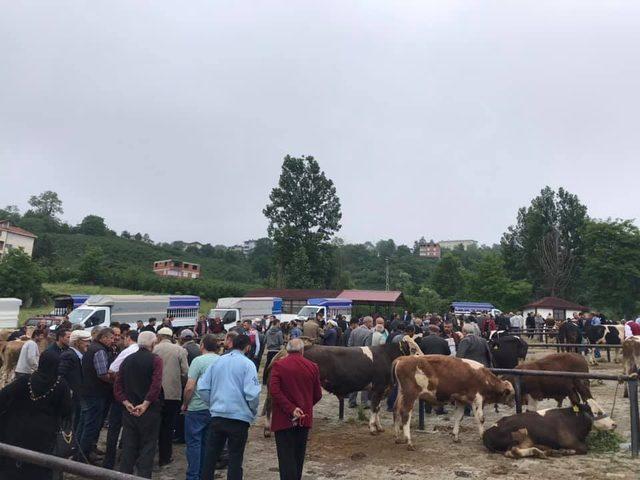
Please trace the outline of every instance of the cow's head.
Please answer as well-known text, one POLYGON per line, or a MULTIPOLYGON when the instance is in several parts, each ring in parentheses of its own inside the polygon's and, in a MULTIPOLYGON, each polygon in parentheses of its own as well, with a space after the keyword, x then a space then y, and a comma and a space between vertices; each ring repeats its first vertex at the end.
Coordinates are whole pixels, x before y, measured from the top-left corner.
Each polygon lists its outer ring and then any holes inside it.
POLYGON ((399 347, 402 354, 408 356, 419 355, 423 355, 423 353, 418 345, 415 340, 407 335, 406 334, 399 343, 399 347))
POLYGON ((500 380, 500 386, 502 389, 500 396, 501 398, 500 402, 510 407, 514 407, 515 403, 515 391, 514 387, 510 381, 506 380, 500 380))
POLYGON ((591 414, 593 418, 593 426, 596 430, 605 431, 611 431, 616 429, 617 425, 604 411, 597 402, 593 399, 588 399, 586 405, 580 407, 586 407, 591 414))

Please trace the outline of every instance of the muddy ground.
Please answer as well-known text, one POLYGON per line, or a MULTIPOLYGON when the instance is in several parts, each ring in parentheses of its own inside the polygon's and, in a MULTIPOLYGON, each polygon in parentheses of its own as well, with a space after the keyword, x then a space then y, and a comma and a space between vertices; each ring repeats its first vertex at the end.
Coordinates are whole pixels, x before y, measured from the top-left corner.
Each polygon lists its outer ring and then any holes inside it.
MULTIPOLYGON (((450 419, 446 416, 426 415, 426 431, 420 432, 417 428, 417 413, 413 417, 412 437, 417 451, 409 452, 405 446, 394 444, 392 414, 385 412, 382 416, 382 423, 386 431, 378 436, 370 436, 366 421, 357 420, 358 410, 346 409, 344 422, 338 421, 338 400, 326 393, 314 412, 315 422, 308 447, 304 479, 367 479, 415 478, 452 479, 466 478, 479 479, 523 479, 527 478, 554 479, 620 479, 637 480, 640 476, 640 460, 632 460, 628 450, 610 454, 589 454, 585 456, 562 457, 545 460, 535 459, 512 460, 497 454, 489 454, 483 446, 472 418, 466 417, 462 423, 460 444, 453 443, 450 419)), ((245 454, 244 469, 246 479, 274 480, 278 478, 274 438, 263 438, 263 418, 259 417, 251 430, 245 454)), ((164 480, 184 478, 185 467, 184 446, 176 445, 174 453, 175 463, 154 472, 154 478, 164 480)), ((620 386, 613 416, 619 426, 618 431, 628 442, 630 438, 629 405, 628 399, 623 399, 620 386)), ((607 412, 611 412, 616 384, 608 381, 601 384, 592 384, 592 394, 607 412)), ((498 415, 489 407, 485 409, 486 425, 490 425, 502 416, 516 412, 502 405, 498 415)), ((621 373, 620 365, 604 362, 591 370, 600 372, 621 373)), ((527 359, 545 355, 544 351, 534 350, 527 359)), ((546 400, 540 408, 555 407, 555 402, 546 400)), ((216 473, 216 478, 226 478, 226 472, 216 473)))

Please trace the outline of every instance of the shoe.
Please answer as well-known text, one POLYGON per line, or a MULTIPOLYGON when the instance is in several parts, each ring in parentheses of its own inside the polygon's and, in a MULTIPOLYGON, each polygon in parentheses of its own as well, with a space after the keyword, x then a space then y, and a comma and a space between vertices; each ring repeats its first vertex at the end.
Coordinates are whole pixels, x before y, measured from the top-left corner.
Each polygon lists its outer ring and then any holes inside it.
POLYGON ((350 404, 349 403, 348 408, 354 409, 352 408, 357 408, 357 404, 350 404))
POLYGON ((435 414, 438 415, 447 415, 449 412, 447 410, 443 408, 444 409, 439 409, 435 411, 435 414))
POLYGON ((216 463, 215 468, 217 470, 221 470, 226 469, 228 464, 228 460, 226 459, 221 459, 216 463))
POLYGON ((372 407, 368 404, 364 404, 366 405, 363 405, 363 409, 365 409, 366 410, 371 408, 372 407))
POLYGON ((95 453, 97 452, 92 452, 88 455, 87 459, 89 463, 95 466, 102 466, 103 461, 104 457, 99 455, 95 453))
POLYGON ((162 467, 166 466, 172 463, 173 463, 174 459, 172 458, 167 461, 161 462, 159 462, 159 466, 162 467))
POLYGON ((93 452, 99 455, 103 456, 107 453, 105 451, 101 449, 96 446, 95 448, 94 446, 93 452))

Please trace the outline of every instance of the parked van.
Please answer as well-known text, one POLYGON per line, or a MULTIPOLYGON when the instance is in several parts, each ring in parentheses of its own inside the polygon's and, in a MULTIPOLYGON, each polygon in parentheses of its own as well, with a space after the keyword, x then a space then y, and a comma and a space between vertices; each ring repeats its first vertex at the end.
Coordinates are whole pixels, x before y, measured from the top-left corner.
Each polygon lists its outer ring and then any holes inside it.
MULTIPOLYGON (((227 298, 220 298, 217 303, 215 308, 210 310, 208 314, 209 318, 220 318, 226 331, 235 326, 237 321, 242 321, 247 319, 252 320, 257 318, 261 318, 265 315, 275 315, 279 320, 282 313, 282 299, 278 297, 231 297, 227 298)), ((267 322, 266 328, 269 322, 267 322)))
POLYGON ((184 328, 193 328, 198 318, 200 303, 199 296, 179 295, 93 295, 88 298, 85 303, 70 313, 69 318, 72 324, 83 324, 86 330, 98 326, 109 326, 112 322, 127 323, 133 327, 139 319, 146 324, 149 318, 155 317, 159 324, 164 317, 173 317, 173 328, 177 330, 184 328))
POLYGON ((493 304, 485 302, 454 302, 450 305, 456 315, 461 315, 466 316, 472 313, 481 313, 490 314, 495 317, 502 314, 502 311, 496 308, 493 304))
POLYGON ((0 328, 8 328, 13 329, 18 328, 19 312, 22 304, 22 300, 17 298, 0 298, 0 328))

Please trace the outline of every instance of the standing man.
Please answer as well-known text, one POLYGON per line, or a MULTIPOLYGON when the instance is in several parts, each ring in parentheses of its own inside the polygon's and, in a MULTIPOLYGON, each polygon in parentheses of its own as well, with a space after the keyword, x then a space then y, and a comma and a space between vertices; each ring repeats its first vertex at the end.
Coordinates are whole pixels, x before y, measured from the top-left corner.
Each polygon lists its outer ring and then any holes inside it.
POLYGON ((82 402, 83 432, 80 441, 80 447, 85 457, 91 462, 97 462, 97 458, 93 451, 98 439, 104 420, 106 405, 112 393, 112 378, 108 372, 108 356, 114 337, 112 328, 106 327, 96 332, 95 339, 89 346, 82 358, 82 370, 83 380, 81 388, 82 402))
POLYGON ((239 333, 246 335, 250 339, 250 343, 251 347, 247 353, 247 357, 251 360, 255 362, 255 359, 260 348, 260 342, 259 338, 258 333, 253 326, 251 320, 244 320, 242 323, 241 330, 239 333))
MULTIPOLYGON (((348 342, 348 346, 365 347, 370 347, 372 343, 373 331, 372 332, 373 318, 368 316, 363 319, 363 324, 351 332, 348 342)), ((367 391, 361 391, 361 402, 364 409, 370 408, 369 404, 368 393, 367 391)), ((353 408, 357 407, 357 392, 349 393, 349 408, 353 408)))
POLYGON ((207 439, 207 447, 201 476, 202 480, 214 480, 215 467, 226 442, 228 443, 229 457, 227 480, 241 480, 243 476, 242 462, 250 424, 254 421, 258 409, 261 387, 254 364, 244 355, 252 348, 247 335, 238 335, 233 340, 233 349, 227 354, 220 357, 214 364, 210 366, 198 382, 197 390, 200 397, 209 407, 209 411, 212 418, 207 439))
POLYGON ((55 338, 57 340, 46 349, 53 352, 57 355, 59 361, 60 356, 63 352, 69 348, 70 337, 71 333, 69 330, 58 328, 55 332, 55 338))
POLYGON ((164 466, 173 462, 172 451, 173 434, 176 417, 179 413, 182 401, 182 391, 183 379, 185 383, 188 371, 187 351, 179 345, 172 343, 173 331, 167 327, 162 327, 157 334, 158 342, 153 351, 162 361, 162 385, 164 400, 161 410, 161 422, 158 440, 159 466, 164 466))
POLYGON ((321 399, 322 395, 318 366, 303 357, 304 343, 301 339, 293 339, 288 342, 287 347, 288 356, 273 364, 269 385, 269 391, 273 400, 271 428, 275 434, 280 476, 280 480, 301 480, 309 430, 313 427, 313 406, 321 399))
POLYGON ((516 315, 511 316, 510 321, 510 333, 515 335, 519 335, 522 330, 525 326, 525 321, 520 312, 516 312, 516 315))
POLYGON ((267 354, 265 366, 263 374, 263 384, 266 385, 267 377, 267 370, 273 358, 281 349, 284 343, 284 337, 281 329, 279 320, 273 319, 271 322, 270 326, 265 335, 265 347, 267 351, 267 354))
MULTIPOLYGON (((106 451, 104 460, 102 464, 103 468, 113 469, 115 465, 117 446, 121 431, 124 408, 121 402, 115 400, 111 405, 109 412, 108 429, 106 441, 106 451)), ((139 334, 134 331, 129 331, 124 338, 124 348, 110 365, 109 372, 114 381, 124 360, 139 350, 138 340, 139 334)))
POLYGON ((123 361, 116 378, 114 389, 115 399, 125 407, 122 422, 123 427, 122 436, 122 455, 120 465, 120 472, 132 474, 135 467, 139 476, 146 478, 151 478, 156 447, 160 425, 160 421, 162 378, 162 360, 151 352, 156 341, 156 335, 151 332, 147 331, 141 333, 138 338, 139 349, 130 355, 123 361))
POLYGON ((198 338, 201 338, 208 333, 209 333, 209 323, 207 317, 204 315, 200 315, 198 320, 194 328, 195 333, 198 338))
POLYGON ((302 335, 302 331, 299 327, 299 322, 293 319, 292 323, 293 327, 291 329, 289 333, 290 338, 300 338, 302 335))
POLYGON ((188 465, 186 476, 186 480, 199 480, 202 465, 204 460, 206 435, 211 419, 208 407, 202 400, 196 389, 198 381, 205 371, 219 359, 217 341, 214 335, 206 333, 201 342, 201 355, 194 359, 189 368, 188 379, 184 391, 181 410, 185 413, 184 428, 185 432, 186 454, 188 465))
POLYGON ((349 341, 351 333, 358 327, 358 323, 357 319, 353 318, 351 318, 349 322, 349 326, 348 327, 345 331, 341 338, 341 345, 344 346, 348 346, 349 341))
POLYGON ((15 378, 25 377, 30 375, 37 370, 40 354, 38 342, 47 337, 46 336, 46 330, 39 329, 35 329, 32 333, 31 339, 26 342, 22 347, 15 370, 15 378))
POLYGON ((141 329, 141 331, 148 331, 154 333, 156 333, 156 318, 152 317, 148 319, 148 324, 141 329))
POLYGON ((320 343, 323 336, 323 332, 319 322, 317 318, 310 317, 304 324, 302 330, 302 335, 308 338, 316 344, 320 343))
POLYGON ((465 324, 462 330, 464 337, 460 342, 457 348, 456 356, 459 358, 468 359, 476 361, 488 368, 491 368, 491 354, 489 346, 485 339, 477 335, 473 326, 469 324, 465 324))
POLYGON ((137 320, 136 325, 136 330, 139 334, 142 331, 144 331, 144 322, 141 320, 137 320))
POLYGON ((82 426, 81 411, 80 391, 82 384, 82 360, 83 354, 87 351, 91 337, 90 333, 84 330, 77 330, 70 333, 70 348, 64 351, 60 356, 60 362, 58 368, 58 373, 60 377, 64 378, 70 388, 72 393, 73 413, 72 429, 77 438, 81 437, 81 432, 79 428, 82 426))
POLYGON ((188 365, 190 365, 195 358, 201 354, 200 346, 196 344, 194 340, 195 336, 194 332, 188 329, 183 329, 180 334, 180 339, 182 346, 187 352, 187 357, 188 365))

